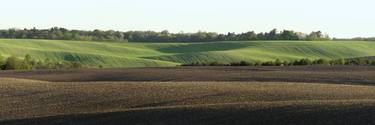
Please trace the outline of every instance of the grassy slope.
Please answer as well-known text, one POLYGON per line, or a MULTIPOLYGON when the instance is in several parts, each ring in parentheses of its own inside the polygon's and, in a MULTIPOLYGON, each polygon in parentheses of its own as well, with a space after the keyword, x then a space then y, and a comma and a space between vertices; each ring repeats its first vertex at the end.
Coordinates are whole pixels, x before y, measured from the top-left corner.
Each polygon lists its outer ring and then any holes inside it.
POLYGON ((135 44, 127 43, 129 44, 102 42, 104 43, 96 42, 68 41, 35 40, 34 40, 0 40, 0 53, 7 56, 12 55, 20 56, 21 57, 27 54, 29 54, 38 59, 43 59, 47 57, 53 60, 58 60, 79 61, 85 64, 90 65, 96 65, 94 66, 102 65, 106 67, 133 67, 156 66, 173 66, 177 64, 170 62, 155 60, 139 58, 140 57, 153 55, 157 56, 163 54, 157 51, 150 49, 146 48, 143 44, 135 44))
MULTIPOLYGON (((274 60, 277 58, 287 60, 291 60, 305 58, 317 59, 318 58, 342 58, 361 57, 375 54, 375 42, 343 42, 321 41, 265 41, 263 42, 236 42, 214 43, 205 44, 201 48, 201 50, 210 50, 208 51, 193 51, 188 53, 184 53, 178 50, 168 52, 179 52, 179 54, 170 56, 164 56, 154 57, 154 58, 162 60, 181 62, 187 63, 197 61, 215 61, 219 60, 222 62, 229 62, 245 60, 263 61, 267 61, 274 60), (232 48, 223 51, 219 48, 232 48)), ((183 45, 185 46, 180 46, 180 50, 188 50, 189 48, 196 47, 193 45, 183 45)), ((169 50, 174 50, 171 47, 169 50)), ((164 49, 168 50, 168 48, 164 49)))
POLYGON ((50 125, 73 124, 77 125, 98 124, 114 125, 119 124, 177 124, 181 125, 190 124, 245 124, 346 124, 350 123, 361 124, 369 124, 375 122, 373 114, 375 102, 375 87, 371 86, 338 85, 328 84, 279 83, 233 82, 166 82, 162 83, 154 82, 97 82, 91 83, 87 82, 53 83, 49 82, 14 79, 6 79, 0 78, 0 108, 0 124, 8 125, 50 125), (18 119, 14 121, 3 122, 11 119, 18 119), (28 118, 30 120, 22 120, 28 118))
POLYGON ((105 42, 60 41, 42 40, 14 40, 0 39, 0 53, 4 55, 10 55, 23 56, 26 54, 30 54, 35 57, 42 59, 46 57, 56 60, 69 60, 80 61, 85 64, 90 65, 96 65, 100 64, 106 67, 134 67, 157 66, 174 66, 180 63, 189 63, 198 61, 205 62, 211 62, 216 61, 225 63, 244 60, 251 61, 262 61, 273 60, 277 58, 289 60, 304 58, 349 58, 371 56, 375 56, 375 42, 343 42, 321 41, 273 41, 251 42, 222 42, 200 43, 127 43, 105 42))

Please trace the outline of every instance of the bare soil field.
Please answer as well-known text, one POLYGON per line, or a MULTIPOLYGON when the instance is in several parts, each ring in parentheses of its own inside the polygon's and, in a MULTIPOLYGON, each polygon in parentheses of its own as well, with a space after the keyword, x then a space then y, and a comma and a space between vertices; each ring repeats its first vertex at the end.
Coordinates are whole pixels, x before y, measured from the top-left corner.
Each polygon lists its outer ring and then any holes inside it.
POLYGON ((247 125, 251 124, 262 125, 364 125, 375 124, 375 90, 374 81, 375 67, 370 67, 182 67, 178 68, 149 68, 115 69, 75 70, 54 71, 50 70, 38 71, 10 71, 0 72, 0 125, 117 125, 121 124, 128 125, 247 125))
POLYGON ((301 67, 296 66, 292 67, 188 67, 166 68, 140 68, 118 69, 93 69, 71 70, 59 70, 25 71, 4 71, 0 72, 0 77, 6 77, 30 79, 54 82, 76 82, 99 81, 153 81, 157 82, 174 81, 180 82, 195 81, 239 81, 250 82, 248 81, 261 82, 287 82, 322 83, 354 84, 375 84, 375 67, 367 66, 299 66, 301 67))
POLYGON ((350 85, 322 84, 297 83, 257 82, 66 82, 58 83, 17 79, 2 78, 0 86, 0 124, 5 125, 50 125, 73 124, 77 125, 106 124, 112 125, 123 124, 196 124, 298 124, 341 124, 356 123, 360 124, 375 123, 373 112, 375 112, 375 87, 370 86, 350 85))

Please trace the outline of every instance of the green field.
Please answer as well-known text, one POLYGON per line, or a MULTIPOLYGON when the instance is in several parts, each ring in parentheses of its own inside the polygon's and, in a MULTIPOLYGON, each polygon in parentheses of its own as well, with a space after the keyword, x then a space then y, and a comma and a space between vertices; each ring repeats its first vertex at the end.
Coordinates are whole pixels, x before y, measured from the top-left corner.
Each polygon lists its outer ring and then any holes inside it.
POLYGON ((316 59, 321 58, 325 58, 329 59, 363 57, 370 56, 375 56, 375 42, 353 41, 264 41, 224 42, 188 43, 133 43, 111 42, 98 42, 76 41, 44 40, 36 40, 0 39, 0 54, 7 56, 14 55, 20 57, 30 54, 35 58, 40 59, 48 58, 57 61, 78 61, 86 65, 93 66, 101 65, 107 68, 118 67, 154 67, 175 66, 183 63, 202 62, 216 62, 227 63, 239 61, 271 61, 277 58, 284 60, 292 60, 304 58, 316 59))

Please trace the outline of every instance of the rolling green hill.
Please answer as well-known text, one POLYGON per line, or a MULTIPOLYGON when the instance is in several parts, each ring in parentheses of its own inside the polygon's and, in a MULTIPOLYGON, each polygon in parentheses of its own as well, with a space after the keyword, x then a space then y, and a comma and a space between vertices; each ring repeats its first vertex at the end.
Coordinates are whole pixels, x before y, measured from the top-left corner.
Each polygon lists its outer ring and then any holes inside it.
POLYGON ((70 61, 78 61, 86 65, 96 66, 101 65, 108 68, 111 67, 151 67, 174 66, 184 63, 201 62, 211 62, 215 61, 225 63, 244 60, 245 61, 270 61, 278 58, 284 60, 292 60, 304 58, 318 59, 319 58, 349 58, 375 56, 375 42, 353 41, 264 41, 224 42, 188 43, 134 43, 112 42, 98 42, 76 41, 46 40, 30 40, 8 39, 0 39, 0 54, 7 56, 13 55, 21 57, 27 54, 31 54, 34 58, 43 59, 48 58, 52 60, 59 61, 65 60, 70 61))

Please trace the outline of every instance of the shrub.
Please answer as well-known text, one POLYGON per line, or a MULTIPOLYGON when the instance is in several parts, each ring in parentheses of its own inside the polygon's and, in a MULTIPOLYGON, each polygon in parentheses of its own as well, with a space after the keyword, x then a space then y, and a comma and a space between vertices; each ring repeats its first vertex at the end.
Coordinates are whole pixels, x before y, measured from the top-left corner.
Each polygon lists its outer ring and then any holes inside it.
POLYGON ((371 65, 375 66, 375 60, 372 60, 371 63, 371 65))
POLYGON ((8 57, 5 62, 4 66, 4 70, 16 70, 21 68, 22 61, 20 61, 17 57, 13 56, 9 57, 8 57))
POLYGON ((27 55, 23 58, 25 59, 20 59, 14 56, 8 57, 4 62, 1 55, 0 58, 0 70, 23 70, 42 69, 76 69, 85 67, 80 63, 78 62, 56 62, 52 61, 49 59, 48 58, 43 61, 38 61, 34 59, 29 55, 27 55))
POLYGON ((276 59, 274 63, 275 66, 283 66, 284 64, 280 59, 276 59))
POLYGON ((196 62, 194 63, 181 65, 184 66, 295 66, 317 65, 328 65, 326 66, 335 65, 375 65, 375 60, 371 60, 363 58, 353 59, 335 59, 337 60, 320 59, 312 60, 308 59, 304 58, 306 59, 302 59, 293 61, 282 61, 279 59, 274 60, 276 61, 258 62, 260 61, 254 62, 249 62, 243 61, 237 62, 233 62, 229 64, 224 64, 219 62, 203 63, 196 62))
POLYGON ((5 60, 4 62, 4 58, 0 53, 0 70, 4 70, 4 66, 5 60))
POLYGON ((293 62, 293 65, 312 65, 313 63, 314 62, 309 59, 299 59, 301 60, 297 60, 293 62))
POLYGON ((265 62, 260 65, 264 66, 275 66, 275 63, 272 61, 267 61, 269 62, 265 62))
POLYGON ((229 64, 232 66, 253 66, 256 64, 254 63, 243 61, 239 61, 241 62, 234 62, 229 64))
POLYGON ((315 60, 314 59, 313 64, 318 65, 330 65, 331 63, 329 60, 325 59, 317 59, 319 60, 315 60))
POLYGON ((331 65, 345 65, 346 63, 347 62, 343 59, 336 59, 338 60, 333 60, 331 61, 331 65))

